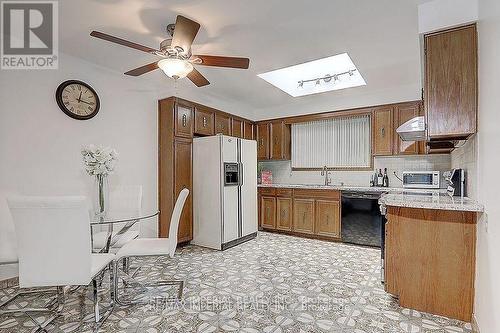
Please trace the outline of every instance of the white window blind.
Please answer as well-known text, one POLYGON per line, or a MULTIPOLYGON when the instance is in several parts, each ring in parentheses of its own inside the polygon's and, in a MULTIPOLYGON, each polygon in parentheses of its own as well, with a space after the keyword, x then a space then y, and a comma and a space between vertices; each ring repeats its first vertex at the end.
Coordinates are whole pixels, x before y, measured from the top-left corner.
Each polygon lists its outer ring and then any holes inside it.
POLYGON ((362 115, 364 116, 341 117, 311 122, 292 124, 292 168, 320 168, 326 166, 332 168, 349 168, 370 167, 371 161, 371 144, 370 115, 362 115))

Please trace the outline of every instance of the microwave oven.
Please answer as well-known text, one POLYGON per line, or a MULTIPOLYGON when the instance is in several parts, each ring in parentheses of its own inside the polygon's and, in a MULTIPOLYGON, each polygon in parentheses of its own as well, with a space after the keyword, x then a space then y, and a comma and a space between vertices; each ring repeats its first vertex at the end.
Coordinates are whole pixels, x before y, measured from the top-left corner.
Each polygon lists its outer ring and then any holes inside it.
POLYGON ((440 189, 440 171, 406 171, 402 174, 403 176, 403 188, 429 189, 440 189))

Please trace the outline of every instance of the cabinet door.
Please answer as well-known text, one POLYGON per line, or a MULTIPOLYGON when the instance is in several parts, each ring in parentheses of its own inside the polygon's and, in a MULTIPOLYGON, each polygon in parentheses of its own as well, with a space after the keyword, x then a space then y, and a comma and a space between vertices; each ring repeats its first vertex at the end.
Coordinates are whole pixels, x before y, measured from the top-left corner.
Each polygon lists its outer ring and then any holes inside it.
POLYGON ((253 140, 254 138, 254 127, 252 123, 250 122, 245 121, 243 125, 244 133, 243 132, 244 139, 253 140))
POLYGON ((393 149, 392 150, 393 142, 393 117, 392 106, 387 107, 382 107, 374 109, 373 118, 373 155, 392 155, 393 149))
POLYGON ((300 233, 314 234, 314 221, 315 217, 314 206, 314 199, 293 199, 293 231, 300 233))
POLYGON ((230 117, 222 114, 216 114, 215 117, 215 133, 218 134, 220 133, 226 135, 231 135, 230 121, 230 117))
POLYGON ((261 215, 262 213, 261 220, 261 224, 263 228, 270 229, 275 229, 276 227, 276 217, 275 219, 276 211, 276 201, 275 197, 270 197, 262 196, 261 199, 261 215))
MULTIPOLYGON (((405 104, 401 104, 396 106, 394 110, 394 128, 395 130, 401 125, 407 121, 420 115, 420 103, 409 103, 405 104)), ((397 133, 394 133, 394 153, 404 155, 414 155, 418 154, 419 150, 419 143, 414 141, 403 141, 397 133)))
POLYGON ((268 123, 261 123, 257 125, 257 156, 259 160, 262 160, 269 159, 269 132, 268 123))
POLYGON ((276 200, 277 204, 276 217, 277 220, 276 229, 283 230, 291 230, 292 222, 292 198, 286 198, 278 197, 276 200))
POLYGON ((325 200, 321 200, 317 199, 316 202, 316 217, 315 234, 329 237, 340 238, 340 201, 325 200))
POLYGON ((461 138, 466 137, 476 132, 477 108, 477 38, 476 25, 469 25, 425 36, 425 103, 428 131, 428 136, 435 139, 444 138, 461 138))
MULTIPOLYGON (((174 189, 173 206, 180 192, 185 188, 189 189, 190 193, 192 193, 192 144, 191 140, 177 138, 174 142, 174 189)), ((184 242, 192 240, 192 228, 193 224, 192 217, 192 195, 189 195, 186 201, 181 215, 178 233, 178 242, 184 242)))
POLYGON ((195 111, 195 120, 194 133, 201 135, 214 135, 214 112, 206 108, 201 107, 197 107, 195 111))
POLYGON ((193 126, 194 106, 182 103, 183 102, 176 102, 175 107, 175 136, 190 138, 192 138, 193 134, 193 126))
POLYGON ((269 123, 270 137, 271 138, 270 145, 270 159, 283 159, 283 125, 282 121, 277 121, 269 123))
POLYGON ((232 136, 240 138, 244 137, 243 136, 243 122, 240 120, 233 118, 232 119, 232 127, 231 125, 232 131, 232 136))

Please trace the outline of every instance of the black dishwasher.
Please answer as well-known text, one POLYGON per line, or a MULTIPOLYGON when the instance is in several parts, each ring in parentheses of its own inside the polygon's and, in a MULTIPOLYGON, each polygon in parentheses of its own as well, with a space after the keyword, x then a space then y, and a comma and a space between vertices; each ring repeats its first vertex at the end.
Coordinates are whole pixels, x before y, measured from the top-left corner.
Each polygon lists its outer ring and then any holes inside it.
POLYGON ((378 203, 381 193, 374 192, 352 191, 342 191, 342 209, 341 232, 343 242, 366 246, 382 248, 384 239, 383 220, 378 203))

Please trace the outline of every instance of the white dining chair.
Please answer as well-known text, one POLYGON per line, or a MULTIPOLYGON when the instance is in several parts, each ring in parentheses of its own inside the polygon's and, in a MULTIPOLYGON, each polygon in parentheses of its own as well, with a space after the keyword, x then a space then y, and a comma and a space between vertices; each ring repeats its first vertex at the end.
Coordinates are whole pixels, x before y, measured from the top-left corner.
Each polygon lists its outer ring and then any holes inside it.
MULTIPOLYGON (((139 217, 142 209, 142 186, 118 186, 109 192, 109 208, 108 215, 122 217, 135 216, 139 217)), ((139 236, 140 232, 140 223, 136 222, 135 224, 117 238, 116 242, 110 244, 109 252, 114 253, 125 244, 139 236)), ((107 246, 108 234, 108 230, 93 230, 92 239, 93 248, 94 252, 98 252, 107 246)), ((113 229, 111 239, 128 223, 126 222, 113 224, 111 225, 113 229)), ((101 227, 107 229, 108 226, 101 227)))
MULTIPOLYGON (((41 330, 63 311, 65 291, 65 286, 86 286, 93 282, 93 293, 95 322, 99 324, 110 314, 113 308, 114 300, 112 283, 114 282, 113 273, 114 268, 111 264, 114 258, 114 254, 92 254, 89 220, 89 212, 86 198, 81 196, 51 197, 11 197, 7 199, 14 224, 17 244, 19 267, 19 290, 30 288, 57 287, 57 309, 54 315, 40 324, 30 317, 41 330), (97 284, 95 277, 109 267, 110 269, 110 295, 112 300, 106 316, 100 317, 97 284)), ((19 312, 27 313, 34 312, 53 312, 54 308, 50 306, 46 308, 26 308, 11 310, 1 310, 0 314, 19 312)))
MULTIPOLYGON (((119 298, 118 287, 118 264, 119 260, 126 258, 152 256, 167 256, 173 258, 177 245, 178 240, 177 236, 180 219, 184 205, 189 194, 189 189, 183 189, 179 194, 174 207, 170 222, 168 238, 140 238, 132 240, 119 249, 116 254, 115 263, 115 279, 114 286, 115 290, 114 294, 116 303, 122 305, 126 305, 139 302, 133 302, 127 303, 119 298)), ((141 285, 149 287, 171 285, 179 285, 177 298, 181 299, 184 285, 184 281, 180 280, 163 280, 155 283, 146 285, 141 285)), ((128 276, 125 278, 133 278, 133 276, 128 276)))

